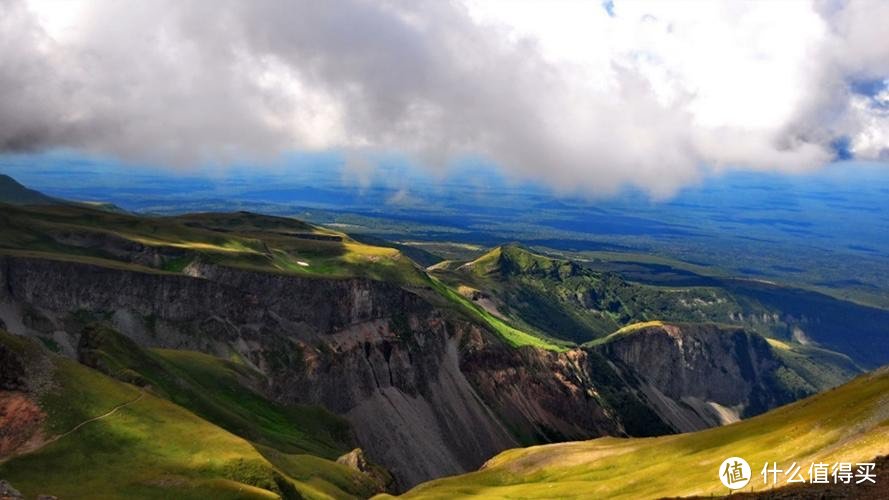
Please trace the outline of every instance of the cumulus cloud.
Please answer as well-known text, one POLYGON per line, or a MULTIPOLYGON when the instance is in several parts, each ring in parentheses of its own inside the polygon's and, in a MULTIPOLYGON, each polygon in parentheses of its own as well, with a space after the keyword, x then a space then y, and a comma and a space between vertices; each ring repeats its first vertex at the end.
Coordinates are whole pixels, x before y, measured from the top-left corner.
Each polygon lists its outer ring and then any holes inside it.
POLYGON ((337 149, 359 159, 375 151, 404 154, 435 169, 463 156, 485 157, 521 178, 539 180, 559 189, 606 195, 630 184, 661 198, 721 167, 802 171, 831 161, 837 140, 844 140, 857 158, 886 159, 889 127, 884 80, 889 76, 889 40, 879 22, 889 16, 885 2, 617 2, 604 8, 599 2, 495 0, 436 1, 342 0, 336 2, 212 1, 91 2, 0 0, 0 150, 17 151, 69 147, 139 162, 181 166, 249 160, 260 164, 290 150, 337 149), (860 82, 879 82, 873 93, 855 91, 860 82))

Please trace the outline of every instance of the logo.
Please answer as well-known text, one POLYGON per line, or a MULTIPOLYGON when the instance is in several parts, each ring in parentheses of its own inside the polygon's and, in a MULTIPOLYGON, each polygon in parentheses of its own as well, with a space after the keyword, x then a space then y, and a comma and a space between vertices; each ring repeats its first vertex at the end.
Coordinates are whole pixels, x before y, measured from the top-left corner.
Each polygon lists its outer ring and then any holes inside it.
POLYGON ((749 482, 751 478, 751 469, 749 465, 743 458, 735 457, 731 457, 723 461, 719 469, 719 478, 723 485, 732 490, 744 488, 749 482))

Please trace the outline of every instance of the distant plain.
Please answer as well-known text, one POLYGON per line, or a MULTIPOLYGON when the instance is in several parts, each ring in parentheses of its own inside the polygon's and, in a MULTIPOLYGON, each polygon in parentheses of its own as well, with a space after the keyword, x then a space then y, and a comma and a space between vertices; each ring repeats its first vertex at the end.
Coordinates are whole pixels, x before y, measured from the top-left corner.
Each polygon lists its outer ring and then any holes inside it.
POLYGON ((484 248, 512 241, 588 261, 595 267, 617 271, 643 282, 673 284, 682 279, 693 282, 710 276, 743 278, 779 282, 878 307, 889 306, 889 172, 877 165, 849 163, 797 175, 725 171, 711 176, 665 200, 653 200, 641 192, 627 191, 599 200, 568 192, 554 192, 538 182, 520 182, 503 177, 494 166, 468 160, 440 173, 430 173, 396 158, 381 159, 373 170, 350 169, 339 154, 294 154, 268 170, 244 167, 161 170, 131 166, 65 152, 40 154, 0 156, 0 171, 50 195, 69 199, 109 202, 129 211, 160 214, 241 210, 293 216, 359 236, 381 238, 429 251, 434 258, 469 258, 481 254, 484 248))

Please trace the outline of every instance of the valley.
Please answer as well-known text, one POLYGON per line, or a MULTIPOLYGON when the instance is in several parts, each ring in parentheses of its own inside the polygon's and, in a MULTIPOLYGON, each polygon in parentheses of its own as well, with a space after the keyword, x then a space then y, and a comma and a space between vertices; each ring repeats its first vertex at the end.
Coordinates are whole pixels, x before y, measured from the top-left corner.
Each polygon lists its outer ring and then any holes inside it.
POLYGON ((308 0, 0 0, 0 500, 531 500, 661 500, 711 498, 777 500, 889 500, 889 30, 889 0, 786 0, 782 1, 308 0))
MULTIPOLYGON (((145 216, 114 209, 53 200, 50 205, 5 204, 0 212, 0 326, 4 330, 0 348, 4 366, 0 413, 2 453, 0 476, 28 495, 83 496, 200 497, 210 490, 223 497, 342 498, 409 491, 409 495, 440 495, 435 479, 491 466, 491 456, 518 447, 601 438, 589 443, 644 443, 649 436, 696 436, 710 428, 731 429, 773 409, 843 384, 863 371, 889 362, 882 330, 889 313, 807 291, 766 284, 720 280, 665 285, 625 279, 619 272, 514 245, 497 246, 470 260, 439 261, 425 268, 407 256, 415 250, 380 240, 369 241, 290 218, 243 212, 145 216), (24 407, 34 416, 19 423, 12 409, 24 407)), ((734 439, 733 434, 715 434, 720 444, 734 439)))
MULTIPOLYGON (((844 462, 876 462, 889 451, 889 373, 884 369, 861 377, 843 386, 740 423, 695 433, 646 439, 627 439, 604 438, 583 442, 548 445, 508 451, 490 460, 478 472, 431 482, 409 491, 405 498, 451 498, 477 495, 489 498, 568 498, 601 497, 616 498, 707 497, 729 493, 716 479, 719 465, 727 456, 742 456, 751 464, 753 475, 749 486, 743 492, 760 491, 766 499, 773 484, 765 483, 759 473, 765 463, 778 461, 779 465, 844 462)), ((789 489, 781 498, 817 498, 822 491, 830 491, 831 486, 806 485, 798 497, 789 489)), ((860 493, 876 499, 885 494, 885 486, 878 483, 868 488, 845 490, 854 498, 860 493)), ((777 486, 786 486, 782 479, 777 486)))

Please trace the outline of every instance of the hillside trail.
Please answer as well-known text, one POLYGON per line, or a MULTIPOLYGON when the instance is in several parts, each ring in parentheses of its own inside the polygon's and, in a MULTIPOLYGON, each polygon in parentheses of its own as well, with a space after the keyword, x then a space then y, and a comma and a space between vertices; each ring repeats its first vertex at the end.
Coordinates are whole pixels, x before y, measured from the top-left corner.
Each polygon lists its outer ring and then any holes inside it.
POLYGON ((139 401, 145 396, 144 388, 135 399, 119 404, 104 414, 86 420, 78 424, 67 432, 56 436, 44 442, 37 447, 20 453, 15 453, 7 457, 0 459, 0 464, 2 464, 10 459, 29 454, 34 453, 59 440, 75 432, 87 424, 106 418, 114 414, 123 408, 139 401))

